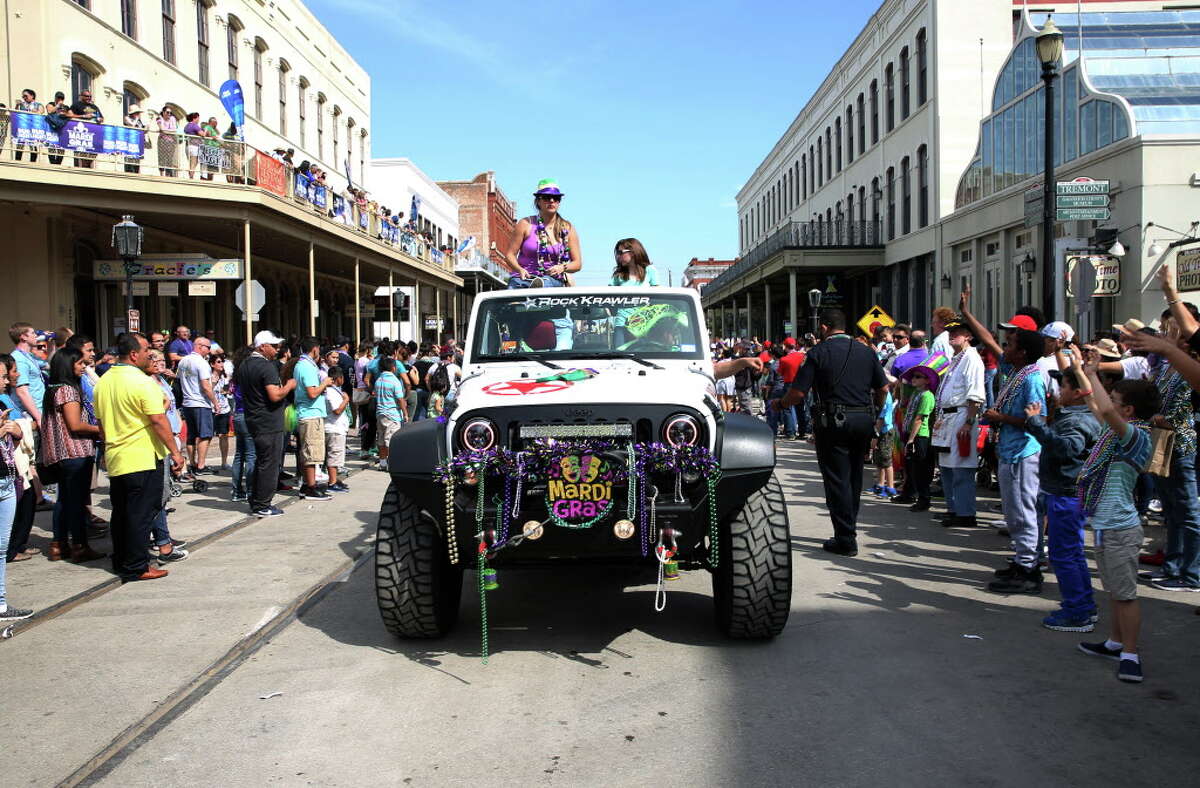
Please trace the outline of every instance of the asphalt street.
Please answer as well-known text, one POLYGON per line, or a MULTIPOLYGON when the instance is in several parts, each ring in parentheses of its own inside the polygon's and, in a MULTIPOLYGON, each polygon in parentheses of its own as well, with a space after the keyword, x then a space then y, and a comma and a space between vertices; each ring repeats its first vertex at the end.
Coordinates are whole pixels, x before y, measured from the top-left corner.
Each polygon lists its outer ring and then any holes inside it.
MULTIPOLYGON (((1144 685, 1117 683, 1114 664, 1076 652, 1077 635, 1043 630, 1039 619, 1053 608, 1056 588, 1051 580, 1043 597, 997 597, 981 590, 992 571, 1004 562, 1006 541, 989 528, 948 531, 892 503, 864 500, 858 557, 832 557, 819 549, 829 530, 811 447, 789 443, 781 447, 778 473, 789 498, 795 578, 791 620, 781 637, 764 643, 730 642, 715 633, 708 574, 693 571, 669 586, 665 612, 654 613, 652 577, 639 573, 574 569, 501 571, 499 590, 489 594, 491 660, 480 663, 479 597, 470 572, 459 627, 443 641, 399 642, 384 631, 375 606, 369 557, 271 635, 266 644, 200 682, 175 709, 99 760, 84 782, 105 785, 445 785, 472 782, 490 785, 1001 785, 1178 784, 1200 767, 1194 739, 1200 717, 1200 618, 1193 611, 1200 598, 1145 589, 1144 685)), ((88 715, 88 738, 60 726, 48 740, 40 716, 5 718, 33 745, 56 749, 67 769, 20 773, 20 784, 53 784, 94 754, 96 738, 117 737, 125 728, 88 715)), ((344 513, 356 535, 382 486, 380 473, 352 500, 340 499, 319 512, 324 523, 344 513)), ((192 680, 154 649, 156 663, 143 665, 145 685, 169 689, 192 680)), ((22 639, 54 634, 53 621, 0 647, 11 683, 50 673, 6 660, 22 639)), ((357 553, 327 549, 327 569, 357 553)), ((162 604, 194 612, 175 594, 162 604)), ((62 617, 82 615, 90 603, 62 617)), ((199 647, 182 638, 179 649, 199 647)))

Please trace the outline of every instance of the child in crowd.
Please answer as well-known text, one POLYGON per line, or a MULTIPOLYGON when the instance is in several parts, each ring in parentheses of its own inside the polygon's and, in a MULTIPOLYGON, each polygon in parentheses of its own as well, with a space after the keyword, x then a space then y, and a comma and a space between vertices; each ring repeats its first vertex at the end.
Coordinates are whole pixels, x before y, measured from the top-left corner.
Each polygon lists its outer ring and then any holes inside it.
POLYGON ((328 477, 327 490, 331 492, 348 492, 349 488, 344 481, 339 481, 339 474, 345 466, 345 450, 349 419, 347 409, 351 399, 344 393, 345 375, 343 370, 339 365, 328 366, 327 376, 334 382, 323 392, 327 402, 327 413, 324 426, 326 450, 325 464, 328 477))
POLYGON ((939 370, 922 364, 910 368, 903 373, 904 380, 914 388, 905 412, 904 451, 906 473, 910 475, 917 500, 908 508, 915 512, 928 511, 931 504, 931 485, 936 456, 931 444, 932 417, 936 406, 935 392, 940 378, 939 370))
POLYGON ((1051 423, 1046 422, 1040 402, 1027 403, 1025 430, 1041 444, 1042 450, 1039 461, 1039 485, 1046 515, 1049 563, 1056 576, 1062 598, 1060 609, 1042 619, 1043 626, 1055 631, 1092 632, 1096 607, 1084 547, 1085 514, 1077 490, 1077 479, 1101 431, 1101 426, 1084 401, 1091 389, 1082 373, 1077 377, 1073 369, 1064 374, 1056 369, 1049 373, 1059 387, 1058 404, 1051 423))
MULTIPOLYGON (((1088 406, 1105 427, 1084 464, 1078 480, 1084 511, 1094 531, 1095 556, 1101 580, 1111 599, 1111 635, 1103 642, 1078 644, 1084 653, 1119 661, 1117 677, 1121 681, 1142 682, 1143 673, 1138 652, 1140 609, 1137 597, 1137 561, 1144 534, 1133 500, 1134 487, 1139 473, 1149 460, 1152 448, 1149 421, 1161 408, 1161 397, 1154 383, 1143 380, 1121 380, 1114 385, 1110 396, 1102 387, 1097 363, 1089 363, 1086 369, 1088 388, 1085 397, 1088 406)), ((1072 354, 1073 369, 1080 369, 1079 354, 1072 354)))
POLYGON ((871 443, 871 457, 877 473, 877 483, 872 489, 872 493, 884 498, 890 498, 899 494, 894 485, 893 450, 893 416, 895 405, 892 390, 896 383, 894 378, 885 389, 885 399, 875 424, 875 436, 871 443))

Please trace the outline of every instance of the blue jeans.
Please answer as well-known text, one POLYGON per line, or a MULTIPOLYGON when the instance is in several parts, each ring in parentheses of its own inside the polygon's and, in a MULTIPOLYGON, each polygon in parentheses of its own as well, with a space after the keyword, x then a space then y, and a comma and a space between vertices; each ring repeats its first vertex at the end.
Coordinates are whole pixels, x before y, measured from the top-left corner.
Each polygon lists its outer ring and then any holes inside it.
MULTIPOLYGON (((556 345, 554 349, 560 351, 573 349, 573 324, 570 318, 564 315, 563 317, 553 318, 551 321, 555 327, 556 345)), ((535 279, 523 279, 518 275, 514 275, 509 278, 508 289, 529 289, 535 279)), ((550 287, 566 287, 566 282, 549 276, 544 276, 539 278, 543 288, 550 287)))
POLYGON ((7 550, 10 532, 14 521, 17 504, 17 499, 13 477, 0 478, 0 605, 6 605, 6 562, 3 558, 7 550))
POLYGON ((161 547, 171 543, 171 538, 167 523, 167 517, 165 509, 159 511, 151 527, 150 534, 152 540, 156 546, 161 547))
POLYGON ((1089 614, 1096 607, 1087 562, 1084 551, 1085 541, 1084 531, 1085 517, 1079 497, 1043 493, 1048 525, 1049 562, 1057 579, 1062 599, 1062 610, 1071 617, 1078 618, 1089 614))
POLYGON ((232 467, 232 478, 233 494, 240 497, 246 495, 255 471, 256 463, 256 453, 253 439, 247 430, 244 413, 235 413, 233 419, 235 434, 235 452, 232 467))
MULTIPOLYGON (((518 274, 513 274, 510 278, 508 284, 508 289, 526 289, 531 287, 535 278, 523 279, 518 274)), ((540 277, 543 287, 565 287, 566 285, 564 281, 548 276, 540 277)))
POLYGON ((975 469, 967 467, 949 467, 942 464, 941 469, 942 485, 947 508, 950 513, 962 517, 975 517, 977 512, 976 504, 975 469))
POLYGON ((1195 453, 1181 453, 1177 447, 1173 453, 1170 477, 1155 479, 1163 506, 1163 513, 1167 528, 1167 538, 1163 571, 1166 576, 1181 579, 1190 585, 1200 587, 1200 503, 1197 499, 1196 487, 1195 453))
POLYGON ((985 369, 984 377, 985 381, 985 388, 986 408, 990 409, 993 405, 994 401, 994 384, 998 369, 994 368, 992 369, 985 369))
POLYGON ((782 398, 787 393, 787 387, 781 386, 775 386, 769 393, 766 405, 766 420, 773 434, 777 434, 778 426, 781 418, 783 419, 786 435, 793 436, 797 434, 797 419, 795 406, 788 407, 781 410, 776 410, 771 403, 775 400, 782 398))
POLYGON ((77 546, 87 545, 86 526, 89 520, 86 508, 89 496, 94 458, 90 457, 63 460, 57 464, 62 476, 59 482, 59 494, 54 506, 52 522, 53 541, 65 546, 70 542, 77 546))

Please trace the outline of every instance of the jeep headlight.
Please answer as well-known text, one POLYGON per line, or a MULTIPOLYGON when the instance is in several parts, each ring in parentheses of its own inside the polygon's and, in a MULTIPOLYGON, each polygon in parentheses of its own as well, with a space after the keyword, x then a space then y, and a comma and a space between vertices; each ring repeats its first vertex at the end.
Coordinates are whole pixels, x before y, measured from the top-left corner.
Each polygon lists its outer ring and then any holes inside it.
POLYGON ((496 443, 496 425, 489 419, 481 417, 471 418, 460 431, 460 442, 463 448, 470 451, 485 451, 493 447, 496 443))
POLYGON ((695 445, 700 439, 700 426, 696 419, 686 414, 677 414, 667 419, 663 428, 663 441, 674 448, 686 445, 695 445))

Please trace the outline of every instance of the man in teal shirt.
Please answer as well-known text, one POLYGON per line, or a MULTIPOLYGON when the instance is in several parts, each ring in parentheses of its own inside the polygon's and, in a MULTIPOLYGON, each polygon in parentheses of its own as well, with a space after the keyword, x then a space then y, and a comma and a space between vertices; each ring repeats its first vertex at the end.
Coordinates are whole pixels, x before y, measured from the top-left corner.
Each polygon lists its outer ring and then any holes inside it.
POLYGON ((325 490, 316 488, 316 466, 325 460, 325 439, 324 424, 327 413, 327 401, 323 393, 331 383, 329 377, 322 381, 317 361, 320 351, 320 342, 314 337, 306 337, 301 340, 300 348, 301 354, 294 368, 293 376, 296 382, 295 395, 295 405, 298 424, 297 431, 300 463, 304 479, 298 494, 303 499, 325 501, 333 499, 325 490))

